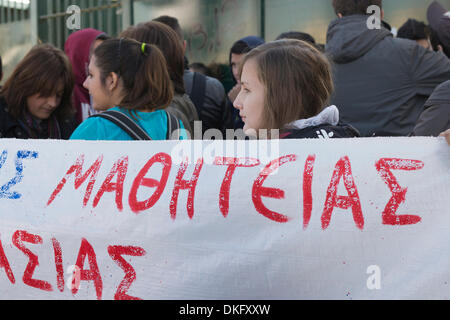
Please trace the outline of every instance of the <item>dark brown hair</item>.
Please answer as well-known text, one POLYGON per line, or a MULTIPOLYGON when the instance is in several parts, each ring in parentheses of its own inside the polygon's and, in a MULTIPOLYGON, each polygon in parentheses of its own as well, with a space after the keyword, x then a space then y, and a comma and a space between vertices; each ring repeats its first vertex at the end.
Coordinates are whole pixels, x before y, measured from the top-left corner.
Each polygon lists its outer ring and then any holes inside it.
POLYGON ((309 34, 307 33, 296 31, 289 31, 287 32, 281 33, 276 39, 276 40, 289 39, 295 39, 305 41, 315 45, 316 43, 315 39, 309 34))
POLYGON ((281 129, 291 122, 301 119, 305 119, 315 116, 321 112, 328 102, 331 95, 334 90, 331 65, 327 57, 310 44, 304 41, 296 40, 279 40, 264 44, 250 51, 245 57, 241 65, 240 75, 246 62, 251 60, 257 63, 259 79, 266 89, 265 91, 262 128, 269 129, 281 129))
POLYGON ((161 16, 160 16, 152 20, 153 21, 159 22, 169 26, 170 27, 176 32, 180 40, 183 41, 184 39, 182 29, 177 18, 165 15, 161 16))
POLYGON ((372 5, 375 5, 382 8, 382 0, 332 0, 332 5, 336 14, 341 14, 344 16, 354 15, 357 14, 364 15, 368 15, 367 8, 372 5))
POLYGON ((134 40, 121 38, 106 40, 95 49, 94 53, 96 66, 100 69, 100 75, 102 83, 105 84, 106 78, 112 73, 116 73, 122 82, 124 92, 125 96, 120 104, 121 107, 132 110, 144 110, 148 111, 158 109, 164 109, 169 105, 173 98, 173 89, 167 69, 165 59, 160 50, 154 45, 140 43, 134 40))
POLYGON ((49 44, 43 44, 33 47, 27 55, 19 63, 2 88, 0 94, 5 99, 10 114, 15 118, 20 118, 27 109, 27 98, 39 93, 40 97, 49 97, 58 93, 56 91, 62 83, 63 89, 60 106, 54 112, 56 117, 61 120, 73 115, 74 111, 72 104, 72 93, 74 85, 74 77, 71 64, 69 60, 63 51, 49 44))
POLYGON ((90 49, 89 53, 89 57, 91 57, 94 51, 95 50, 94 45, 96 41, 103 41, 101 42, 111 39, 111 37, 105 33, 101 33, 103 34, 98 35, 92 43, 90 49))
POLYGON ((429 28, 424 22, 420 21, 410 18, 398 29, 397 36, 399 38, 414 40, 429 39, 431 36, 431 32, 429 28))
POLYGON ((162 51, 166 59, 170 77, 173 83, 175 93, 180 94, 185 94, 184 79, 183 80, 184 72, 184 50, 180 40, 176 32, 170 27, 160 22, 154 21, 150 21, 150 22, 138 24, 137 26, 133 26, 122 32, 121 37, 128 38, 155 45, 162 51))

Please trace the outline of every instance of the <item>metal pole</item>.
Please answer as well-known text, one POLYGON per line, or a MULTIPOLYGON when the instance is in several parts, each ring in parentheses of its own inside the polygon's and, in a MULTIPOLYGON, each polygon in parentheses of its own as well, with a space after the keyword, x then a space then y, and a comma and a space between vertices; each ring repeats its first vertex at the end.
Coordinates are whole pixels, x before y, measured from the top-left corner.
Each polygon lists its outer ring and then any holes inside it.
MULTIPOLYGON (((66 19, 63 19, 64 35, 64 39, 67 39, 69 35, 69 29, 67 27, 66 23, 66 19)), ((69 0, 65 0, 64 3, 64 9, 65 7, 67 11, 67 7, 68 8, 70 4, 69 5, 69 0)), ((77 4, 78 6, 78 3, 77 4)))
MULTIPOLYGON (((89 12, 89 25, 91 28, 95 28, 95 15, 94 17, 95 12, 89 12)), ((93 0, 89 0, 89 8, 93 8, 95 5, 94 1, 93 0)))
POLYGON ((16 2, 14 2, 13 15, 14 18, 13 19, 14 22, 19 20, 19 14, 18 16, 19 12, 18 3, 16 2))
POLYGON ((12 22, 12 10, 10 6, 10 1, 8 0, 6 1, 7 5, 7 22, 10 23, 12 22))
POLYGON ((4 4, 4 0, 0 0, 0 23, 6 23, 6 16, 4 4))
MULTIPOLYGON (((62 35, 63 29, 66 27, 64 21, 64 17, 59 17, 55 19, 56 25, 56 46, 61 49, 61 48, 64 49, 64 45, 62 35)), ((60 0, 58 0, 56 3, 56 12, 60 12, 62 9, 60 0)))
POLYGON ((124 30, 131 26, 133 23, 132 10, 132 6, 133 4, 131 0, 122 0, 122 30, 124 30))
POLYGON ((39 18, 38 5, 36 0, 34 0, 30 2, 30 10, 29 8, 30 18, 31 38, 31 43, 33 46, 37 44, 38 44, 38 38, 39 40, 38 34, 39 22, 39 18))
POLYGON ((260 30, 261 36, 264 40, 265 38, 265 23, 266 15, 265 0, 260 0, 260 30))

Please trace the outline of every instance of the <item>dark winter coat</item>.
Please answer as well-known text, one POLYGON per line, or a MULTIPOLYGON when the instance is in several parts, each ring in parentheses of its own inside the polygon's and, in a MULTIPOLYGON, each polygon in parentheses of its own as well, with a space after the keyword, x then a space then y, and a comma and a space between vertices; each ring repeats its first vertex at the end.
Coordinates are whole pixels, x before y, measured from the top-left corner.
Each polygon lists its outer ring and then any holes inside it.
POLYGON ((450 78, 450 60, 443 54, 427 50, 411 40, 393 38, 392 34, 385 28, 371 30, 367 26, 367 16, 357 15, 351 15, 331 22, 327 35, 326 53, 330 56, 334 64, 335 92, 331 102, 339 107, 342 122, 351 124, 359 130, 362 136, 406 136, 411 133, 427 99, 437 86, 450 78))
MULTIPOLYGON (((227 107, 227 96, 224 87, 217 79, 205 76, 204 76, 204 85, 203 96, 197 100, 192 95, 197 91, 193 89, 194 81, 194 77, 195 73, 185 69, 184 76, 184 81, 187 94, 189 95, 194 103, 197 101, 203 101, 203 103, 199 102, 202 106, 196 106, 200 121, 202 121, 203 134, 207 129, 217 129, 224 133, 226 132, 226 129, 233 129, 231 110, 227 107)), ((198 85, 199 81, 194 83, 198 85)), ((203 76, 197 74, 197 76, 203 76)))
MULTIPOLYGON (((30 139, 31 137, 28 130, 24 125, 23 122, 16 119, 10 115, 8 111, 8 107, 4 99, 0 98, 0 138, 30 139)), ((70 136, 76 127, 76 123, 75 118, 62 121, 58 121, 59 130, 60 130, 61 139, 68 140, 70 136)), ((42 126, 42 131, 38 133, 36 139, 48 139, 49 135, 48 131, 45 125, 42 126)))
POLYGON ((414 136, 436 136, 450 128, 450 80, 437 87, 425 104, 425 109, 420 116, 412 134, 414 136))

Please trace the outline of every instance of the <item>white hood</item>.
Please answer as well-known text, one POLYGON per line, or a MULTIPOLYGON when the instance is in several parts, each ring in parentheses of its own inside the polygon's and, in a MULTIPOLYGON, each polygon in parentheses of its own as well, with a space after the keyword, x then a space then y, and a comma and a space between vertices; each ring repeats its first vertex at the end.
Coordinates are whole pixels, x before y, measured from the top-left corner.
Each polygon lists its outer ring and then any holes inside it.
POLYGON ((298 120, 289 124, 284 127, 287 129, 303 129, 309 127, 316 126, 324 124, 337 125, 339 121, 339 111, 335 104, 324 109, 321 113, 314 117, 308 119, 304 119, 298 120))

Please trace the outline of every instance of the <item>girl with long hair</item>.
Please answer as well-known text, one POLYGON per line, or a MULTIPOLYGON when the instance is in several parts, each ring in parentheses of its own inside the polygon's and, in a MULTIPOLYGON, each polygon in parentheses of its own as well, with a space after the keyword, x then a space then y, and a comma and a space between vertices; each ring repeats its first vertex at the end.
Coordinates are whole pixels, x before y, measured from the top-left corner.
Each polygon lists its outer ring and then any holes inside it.
MULTIPOLYGON (((71 136, 71 140, 119 140, 123 141, 136 139, 132 135, 115 121, 105 117, 113 112, 121 117, 126 116, 133 126, 137 126, 141 130, 152 140, 167 140, 172 134, 169 124, 171 119, 165 110, 172 100, 174 91, 166 65, 165 57, 156 46, 129 39, 122 38, 106 40, 96 48, 90 60, 88 74, 84 85, 92 97, 93 108, 102 113, 89 118, 82 123, 71 136)), ((178 123, 178 128, 183 129, 182 124, 178 123)))
POLYGON ((249 136, 274 138, 273 132, 277 130, 279 138, 323 138, 354 137, 359 136, 357 130, 350 126, 339 123, 339 112, 336 106, 327 106, 330 97, 334 89, 331 66, 326 56, 308 43, 300 40, 278 40, 260 46, 252 50, 245 56, 240 68, 241 90, 234 102, 234 106, 238 109, 244 124, 244 132, 249 136))
POLYGON ((27 55, 21 61, 6 81, 0 92, 0 137, 5 138, 32 139, 68 139, 75 128, 72 101, 72 95, 74 84, 74 78, 71 65, 69 60, 63 51, 48 44, 34 46, 27 55))

